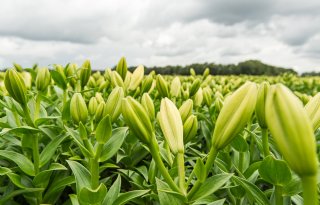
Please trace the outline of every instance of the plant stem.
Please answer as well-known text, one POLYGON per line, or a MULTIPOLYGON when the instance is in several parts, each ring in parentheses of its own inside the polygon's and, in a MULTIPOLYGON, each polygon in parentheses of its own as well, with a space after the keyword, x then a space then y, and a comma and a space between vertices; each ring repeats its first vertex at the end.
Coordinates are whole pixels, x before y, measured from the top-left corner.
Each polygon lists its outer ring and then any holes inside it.
MULTIPOLYGON (((218 153, 218 150, 212 146, 208 155, 207 160, 205 166, 205 171, 204 175, 206 176, 205 179, 208 176, 210 168, 213 166, 215 160, 218 153)), ((188 200, 189 199, 192 199, 193 196, 200 187, 204 181, 200 180, 202 179, 197 179, 197 180, 187 195, 188 200)))
POLYGON ((243 172, 243 165, 244 157, 245 153, 243 152, 239 152, 239 163, 238 168, 241 173, 243 172))
POLYGON ((262 142, 264 157, 269 156, 267 155, 271 155, 270 154, 268 139, 268 130, 264 128, 261 129, 262 135, 262 142))
POLYGON ((35 174, 36 176, 39 172, 39 168, 40 162, 39 151, 38 134, 34 134, 36 135, 32 136, 33 143, 32 144, 33 155, 33 159, 35 174))
POLYGON ((40 108, 41 100, 41 96, 39 92, 36 96, 36 102, 35 106, 34 119, 35 120, 39 118, 40 108))
POLYGON ((28 109, 27 105, 22 105, 23 110, 25 115, 25 118, 26 122, 29 126, 34 127, 34 124, 31 118, 29 109, 28 109))
POLYGON ((305 176, 301 178, 302 182, 303 190, 303 194, 304 204, 307 205, 317 205, 319 204, 317 190, 318 189, 317 184, 317 175, 312 175, 314 176, 305 176))
POLYGON ((181 191, 177 185, 175 183, 171 177, 168 171, 164 165, 162 160, 160 156, 159 149, 158 145, 155 139, 154 138, 152 143, 151 141, 149 148, 152 156, 160 172, 164 178, 166 182, 167 182, 171 189, 177 192, 181 193, 181 191))
POLYGON ((282 186, 275 185, 274 193, 275 199, 275 204, 278 205, 283 205, 283 198, 282 194, 283 190, 282 186))
POLYGON ((182 152, 178 152, 177 155, 177 164, 178 168, 179 182, 179 187, 181 191, 182 191, 184 195, 186 194, 185 185, 185 174, 184 157, 184 153, 182 152))
POLYGON ((91 187, 92 189, 96 189, 99 185, 99 163, 95 158, 91 158, 90 161, 90 165, 91 181, 91 187))
POLYGON ((172 167, 173 161, 171 153, 169 146, 167 142, 164 142, 164 146, 166 151, 167 156, 170 167, 172 167))

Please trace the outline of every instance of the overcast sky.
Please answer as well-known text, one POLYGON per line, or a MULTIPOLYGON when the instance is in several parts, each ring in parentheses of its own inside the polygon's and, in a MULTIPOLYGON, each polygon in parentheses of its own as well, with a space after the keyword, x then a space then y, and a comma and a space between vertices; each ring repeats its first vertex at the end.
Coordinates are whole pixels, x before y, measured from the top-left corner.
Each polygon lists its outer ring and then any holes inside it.
POLYGON ((300 72, 315 70, 320 72, 320 0, 178 0, 50 0, 1 0, 0 7, 0 68, 11 66, 14 61, 26 67, 38 62, 40 66, 47 66, 54 63, 63 64, 70 62, 80 63, 89 58, 94 69, 103 69, 114 66, 121 56, 125 56, 129 65, 143 64, 148 66, 159 65, 184 65, 199 62, 234 63, 250 59, 257 59, 273 65, 293 68, 300 72))

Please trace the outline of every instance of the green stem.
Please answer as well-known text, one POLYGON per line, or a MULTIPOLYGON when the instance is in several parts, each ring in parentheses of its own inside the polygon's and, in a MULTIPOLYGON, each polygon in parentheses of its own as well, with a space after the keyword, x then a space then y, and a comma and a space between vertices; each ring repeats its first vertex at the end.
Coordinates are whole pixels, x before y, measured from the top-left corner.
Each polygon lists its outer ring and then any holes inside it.
POLYGON ((166 151, 167 156, 170 167, 172 167, 173 161, 171 153, 170 148, 168 144, 168 143, 165 142, 164 146, 166 151))
MULTIPOLYGON (((204 172, 205 177, 204 178, 208 177, 209 171, 213 165, 218 153, 218 150, 212 146, 208 155, 208 157, 205 166, 205 174, 204 172)), ((197 180, 187 195, 188 200, 189 199, 192 199, 193 196, 200 187, 204 181, 200 179, 197 179, 197 180)))
POLYGON ((262 141, 263 149, 264 157, 268 157, 266 156, 270 155, 269 145, 268 140, 268 130, 264 128, 263 127, 261 131, 262 133, 262 141))
POLYGON ((178 168, 179 182, 179 187, 181 191, 182 191, 184 195, 186 194, 185 185, 185 174, 184 157, 184 153, 178 152, 177 155, 177 164, 178 168))
POLYGON ((68 95, 67 90, 63 90, 63 95, 62 108, 64 108, 64 104, 65 105, 67 101, 67 97, 68 95))
POLYGON ((15 121, 18 127, 22 126, 21 125, 21 124, 18 113, 16 112, 18 111, 13 111, 13 116, 14 114, 15 121))
POLYGON ((99 161, 100 156, 104 145, 105 144, 101 144, 99 143, 95 152, 95 160, 99 161))
POLYGON ((95 158, 91 158, 90 161, 90 165, 91 181, 91 187, 92 189, 96 189, 99 185, 99 163, 95 158))
POLYGON ((243 152, 239 152, 239 163, 238 168, 241 173, 243 172, 243 167, 244 157, 245 153, 243 152))
POLYGON ((157 143, 154 138, 154 142, 150 143, 150 144, 149 148, 152 156, 157 166, 157 167, 164 178, 165 180, 171 188, 173 190, 177 192, 181 193, 181 191, 177 185, 175 183, 171 177, 168 171, 164 165, 162 160, 160 156, 159 148, 157 143))
POLYGON ((282 197, 283 190, 282 186, 279 186, 275 185, 274 193, 275 199, 275 204, 278 205, 283 205, 283 195, 282 197))
POLYGON ((32 142, 33 155, 33 159, 35 174, 36 176, 39 172, 39 168, 40 162, 39 151, 38 136, 36 133, 33 137, 32 135, 33 144, 32 142))
POLYGON ((34 127, 34 124, 31 118, 29 109, 28 109, 27 105, 22 105, 23 110, 25 115, 25 118, 26 122, 29 126, 34 127))
POLYGON ((312 175, 314 176, 305 176, 301 178, 303 189, 303 194, 304 204, 307 205, 317 205, 319 204, 317 190, 317 175, 312 175))
POLYGON ((36 96, 36 102, 35 106, 34 119, 35 120, 39 118, 40 108, 41 100, 41 96, 39 92, 36 96))

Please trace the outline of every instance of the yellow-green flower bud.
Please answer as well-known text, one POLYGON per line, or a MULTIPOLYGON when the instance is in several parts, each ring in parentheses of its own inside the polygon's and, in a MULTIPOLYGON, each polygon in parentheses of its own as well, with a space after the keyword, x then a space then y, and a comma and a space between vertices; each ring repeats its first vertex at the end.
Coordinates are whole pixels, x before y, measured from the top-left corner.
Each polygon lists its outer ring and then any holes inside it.
POLYGON ((107 81, 112 82, 112 72, 111 68, 109 68, 105 69, 105 71, 104 76, 107 81))
POLYGON ((94 97, 92 97, 89 102, 88 109, 89 113, 91 116, 95 115, 98 105, 98 102, 96 98, 94 97))
POLYGON ((171 83, 170 92, 171 96, 176 98, 180 96, 181 88, 181 83, 179 77, 175 77, 172 81, 171 83))
POLYGON ((169 96, 168 85, 168 84, 164 78, 159 74, 158 73, 156 80, 156 87, 161 97, 167 97, 169 96))
POLYGON ((112 122, 113 122, 118 118, 121 113, 121 101, 124 96, 124 93, 123 88, 119 87, 117 87, 113 89, 108 98, 106 102, 106 114, 109 114, 111 118, 112 122))
POLYGON ((22 78, 19 73, 15 70, 14 69, 10 69, 6 71, 4 82, 6 89, 12 98, 18 102, 22 105, 26 105, 27 103, 27 98, 26 94, 27 90, 24 82, 22 78))
POLYGON ((134 71, 132 75, 131 81, 130 83, 129 90, 135 90, 140 84, 141 83, 144 76, 144 67, 143 65, 139 65, 134 71))
POLYGON ((200 107, 202 105, 203 99, 203 93, 202 88, 199 88, 197 92, 194 96, 194 104, 196 107, 200 107))
POLYGON ((32 85, 32 77, 30 73, 28 72, 22 72, 20 73, 22 77, 24 82, 27 89, 31 89, 32 85))
POLYGON ((165 98, 161 100, 161 102, 159 116, 159 121, 161 129, 168 144, 173 154, 182 153, 184 153, 183 132, 183 126, 181 118, 179 111, 173 102, 168 99, 169 98, 165 98))
POLYGON ((196 136, 198 128, 198 121, 196 116, 192 115, 188 117, 188 118, 184 123, 183 127, 183 131, 184 143, 186 143, 190 141, 196 136))
POLYGON ((142 82, 141 91, 142 93, 147 92, 149 91, 153 83, 153 76, 149 74, 142 82))
POLYGON ((194 96, 196 94, 200 87, 201 83, 202 82, 198 79, 197 79, 192 83, 189 93, 190 97, 194 96))
POLYGON ((139 138, 143 143, 148 144, 152 142, 152 138, 154 137, 154 133, 150 119, 144 108, 141 104, 131 97, 127 97, 122 100, 122 114, 126 123, 129 127, 131 131, 135 134, 135 136, 139 138))
POLYGON ((22 72, 23 70, 22 66, 20 64, 14 63, 13 62, 14 67, 18 72, 22 72))
POLYGON ((48 68, 41 68, 43 69, 39 69, 37 74, 36 81, 36 86, 37 90, 42 92, 47 90, 47 89, 51 82, 51 76, 48 68))
POLYGON ((261 128, 266 129, 267 127, 265 116, 265 105, 268 91, 270 88, 270 84, 267 82, 263 82, 260 86, 258 91, 257 100, 256 108, 255 110, 257 119, 259 124, 261 128))
POLYGON ((124 82, 121 77, 117 72, 113 71, 112 70, 111 79, 111 80, 113 87, 118 87, 116 86, 124 88, 125 87, 124 82))
POLYGON ((124 82, 124 88, 129 88, 131 82, 132 74, 130 71, 127 71, 126 76, 124 82))
POLYGON ((222 94, 218 91, 215 93, 215 99, 214 104, 215 108, 219 111, 222 109, 223 105, 224 98, 222 94))
POLYGON ((213 135, 212 142, 214 148, 218 150, 222 149, 232 141, 245 126, 250 119, 254 111, 256 103, 257 93, 257 88, 256 84, 251 82, 247 82, 239 88, 231 95, 227 97, 217 119, 213 135))
POLYGON ((206 77, 209 76, 210 72, 210 69, 208 68, 206 68, 203 73, 203 79, 204 79, 208 78, 206 77))
POLYGON ((191 76, 196 76, 196 73, 194 69, 192 68, 191 67, 190 72, 191 76))
POLYGON ((212 102, 212 97, 213 93, 210 87, 209 88, 208 86, 204 88, 203 91, 203 97, 205 104, 209 107, 211 106, 212 102))
POLYGON ((97 85, 96 81, 95 80, 91 75, 87 84, 87 86, 91 88, 95 88, 97 85))
POLYGON ((311 120, 313 126, 313 130, 317 130, 320 126, 320 93, 318 93, 306 104, 305 109, 307 112, 311 120))
POLYGON ((315 137, 313 133, 312 124, 306 111, 305 111, 301 102, 288 88, 278 83, 270 88, 266 103, 266 120, 269 129, 279 150, 294 172, 298 174, 300 177, 307 176, 313 176, 317 174, 318 161, 317 158, 315 137))
POLYGON ((81 94, 79 93, 75 93, 72 97, 70 103, 70 113, 73 120, 76 124, 79 124, 79 122, 85 123, 88 117, 88 112, 86 104, 81 94))
POLYGON ((105 101, 104 103, 103 101, 99 103, 96 110, 94 117, 95 121, 98 122, 105 116, 105 112, 106 106, 105 101))
POLYGON ((128 68, 127 70, 127 63, 125 57, 122 57, 119 61, 116 68, 117 73, 120 75, 123 80, 125 80, 128 68))
POLYGON ((98 103, 99 104, 103 102, 105 102, 103 96, 102 98, 102 94, 98 92, 95 94, 95 97, 98 103))
POLYGON ((187 87, 186 89, 182 89, 182 93, 183 99, 188 99, 189 97, 189 90, 187 87))
POLYGON ((141 99, 141 103, 146 110, 149 116, 152 121, 155 119, 155 110, 153 101, 148 93, 144 93, 141 99))
POLYGON ((179 111, 182 121, 185 122, 190 115, 192 114, 193 106, 193 101, 190 99, 187 100, 180 106, 179 111))
POLYGON ((86 60, 83 64, 81 68, 80 69, 80 77, 81 87, 87 86, 86 85, 88 82, 91 75, 91 65, 89 60, 86 60))

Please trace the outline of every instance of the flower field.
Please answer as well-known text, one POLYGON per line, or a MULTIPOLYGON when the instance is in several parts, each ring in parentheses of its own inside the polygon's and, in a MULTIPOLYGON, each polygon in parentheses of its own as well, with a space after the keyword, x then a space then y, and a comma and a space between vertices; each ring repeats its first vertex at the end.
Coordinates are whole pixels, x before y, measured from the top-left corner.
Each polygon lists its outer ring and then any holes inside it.
POLYGON ((160 75, 153 72, 144 76, 144 66, 138 66, 132 73, 128 70, 125 58, 121 58, 115 69, 107 69, 103 72, 92 72, 90 61, 86 61, 80 66, 75 64, 61 65, 53 65, 51 69, 39 67, 24 68, 17 64, 12 68, 0 73, 0 204, 16 205, 20 204, 107 205, 133 204, 138 205, 198 205, 203 204, 214 205, 233 204, 237 205, 256 204, 262 205, 271 204, 280 205, 301 204, 312 205, 319 204, 318 197, 320 179, 318 162, 320 134, 320 77, 300 77, 293 74, 284 74, 280 76, 211 76, 208 70, 201 74, 196 74, 191 68, 189 76, 176 76, 160 75))

